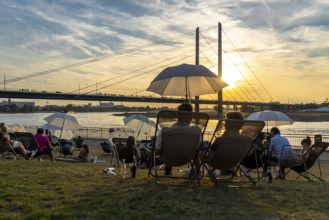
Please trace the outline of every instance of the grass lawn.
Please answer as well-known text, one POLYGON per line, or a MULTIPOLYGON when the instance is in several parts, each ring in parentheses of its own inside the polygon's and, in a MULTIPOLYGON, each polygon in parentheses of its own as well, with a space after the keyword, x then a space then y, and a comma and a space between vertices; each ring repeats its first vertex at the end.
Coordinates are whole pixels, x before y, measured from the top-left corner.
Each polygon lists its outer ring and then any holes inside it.
MULTIPOLYGON (((199 187, 188 187, 162 186, 156 184, 153 178, 147 178, 147 170, 138 170, 136 179, 123 179, 119 176, 106 175, 101 171, 110 165, 106 163, 88 164, 52 163, 48 161, 39 162, 35 160, 31 161, 17 160, 8 160, 0 159, 0 219, 329 219, 329 184, 320 182, 310 183, 301 179, 297 181, 293 180, 293 175, 285 181, 276 180, 271 185, 261 181, 256 189, 248 188, 230 188, 223 184, 215 185, 208 181, 203 181, 199 187)), ((325 176, 329 174, 329 162, 324 162, 323 168, 325 176)))

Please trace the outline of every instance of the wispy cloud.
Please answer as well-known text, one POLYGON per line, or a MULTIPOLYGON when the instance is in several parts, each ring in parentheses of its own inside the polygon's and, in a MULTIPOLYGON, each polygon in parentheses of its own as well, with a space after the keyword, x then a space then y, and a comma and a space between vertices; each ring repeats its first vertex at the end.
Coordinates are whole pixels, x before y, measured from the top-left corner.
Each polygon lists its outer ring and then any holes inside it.
MULTIPOLYGON (((160 0, 134 1, 130 0, 112 1, 91 1, 87 0, 73 1, 66 0, 58 1, 45 0, 41 1, 10 1, 0 0, 0 32, 0 57, 2 71, 12 78, 70 64, 92 58, 116 53, 190 32, 187 36, 135 52, 72 69, 51 74, 46 77, 47 81, 30 79, 30 83, 44 90, 57 85, 70 83, 74 88, 79 84, 92 84, 142 68, 167 59, 164 63, 146 69, 159 68, 131 81, 119 84, 125 88, 146 87, 156 74, 161 70, 160 66, 172 62, 169 58, 194 48, 195 43, 193 30, 199 25, 208 42, 201 39, 201 49, 209 49, 209 42, 215 49, 217 45, 217 28, 204 31, 210 27, 216 26, 218 21, 222 22, 225 33, 229 36, 230 40, 223 34, 223 48, 229 55, 224 54, 224 64, 229 66, 224 73, 234 79, 247 91, 252 92, 250 85, 258 89, 264 98, 268 98, 253 75, 254 72, 272 94, 277 98, 289 96, 290 100, 312 100, 323 101, 327 96, 328 90, 318 86, 328 84, 329 30, 329 21, 328 17, 329 3, 324 0, 296 0, 292 1, 276 0, 241 0, 237 1, 223 0, 185 0, 160 0), (242 59, 231 44, 231 40, 245 58, 242 59), (237 68, 250 80, 248 84, 237 68), (248 69, 244 61, 252 67, 253 73, 248 69), (293 92, 285 92, 290 88, 294 88, 293 92), (315 98, 312 91, 318 91, 315 98), (233 58, 233 62, 228 56, 233 58)), ((204 65, 213 66, 217 61, 215 52, 211 49, 204 52, 202 60, 204 65)), ((184 55, 188 58, 180 62, 194 62, 193 52, 184 55)), ((25 82, 16 82, 13 87, 21 88, 25 82)))

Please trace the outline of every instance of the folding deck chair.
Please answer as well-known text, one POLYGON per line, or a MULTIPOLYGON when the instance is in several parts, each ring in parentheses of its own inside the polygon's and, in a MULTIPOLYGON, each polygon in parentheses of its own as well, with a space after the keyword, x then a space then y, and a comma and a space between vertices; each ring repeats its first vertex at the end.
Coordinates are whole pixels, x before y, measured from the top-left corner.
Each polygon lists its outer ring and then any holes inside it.
POLYGON ((312 146, 309 151, 309 155, 307 159, 301 164, 294 164, 296 165, 290 167, 290 169, 287 173, 286 175, 292 170, 298 174, 297 179, 301 176, 312 182, 313 180, 310 178, 312 177, 316 178, 324 182, 326 181, 322 178, 322 175, 321 166, 319 158, 322 154, 328 147, 329 143, 325 142, 317 142, 312 145, 312 146), (318 176, 314 174, 309 171, 313 166, 316 162, 317 160, 318 162, 319 176, 318 176))
MULTIPOLYGON (((127 138, 112 138, 112 143, 113 141, 114 146, 112 154, 112 158, 115 157, 117 165, 118 166, 120 166, 119 155, 119 153, 123 147, 125 147, 127 140, 127 138)), ((111 160, 112 162, 112 159, 111 160)))
POLYGON ((32 133, 28 132, 14 132, 15 136, 19 139, 20 143, 21 141, 26 150, 31 151, 37 150, 38 148, 38 144, 32 133))
POLYGON ((0 133, 0 158, 2 157, 6 157, 7 159, 7 155, 8 156, 12 153, 14 157, 14 159, 19 159, 19 156, 18 155, 13 148, 13 146, 3 137, 3 133, 1 131, 0 133))
MULTIPOLYGON (((237 181, 241 183, 246 183, 250 182, 255 186, 257 181, 241 167, 241 162, 248 153, 252 147, 253 142, 257 136, 262 130, 265 125, 264 121, 239 120, 233 119, 228 119, 219 121, 212 138, 210 142, 211 146, 209 147, 208 152, 205 156, 205 167, 209 174, 209 175, 214 182, 233 182, 233 179, 238 171, 247 177, 247 181, 237 181), (215 177, 212 171, 216 169, 219 170, 234 170, 232 175, 226 178, 220 178, 215 177)), ((258 163, 255 151, 254 152, 254 159, 256 164, 258 163)), ((258 170, 258 164, 257 167, 258 170)))
POLYGON ((195 162, 194 160, 199 150, 203 140, 203 135, 209 119, 208 115, 204 113, 198 113, 179 111, 161 110, 157 116, 157 124, 155 134, 155 139, 153 143, 152 150, 153 163, 149 169, 149 176, 154 176, 158 184, 160 183, 159 178, 197 179, 201 179, 196 175, 191 176, 192 172, 197 173, 199 168, 195 167, 195 162), (176 166, 191 165, 191 171, 188 177, 173 173, 173 175, 169 176, 159 174, 157 164, 157 159, 168 166, 176 166), (155 148, 157 141, 161 144, 161 149, 159 155, 156 154, 156 150, 155 148))

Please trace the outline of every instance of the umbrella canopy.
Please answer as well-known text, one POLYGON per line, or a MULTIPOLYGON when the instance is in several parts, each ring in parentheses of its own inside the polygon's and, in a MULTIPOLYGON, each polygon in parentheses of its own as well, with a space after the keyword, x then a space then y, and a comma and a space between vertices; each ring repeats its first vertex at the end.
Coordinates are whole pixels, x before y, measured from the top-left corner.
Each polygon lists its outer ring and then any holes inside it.
POLYGON ((59 130, 61 131, 59 137, 59 138, 63 138, 62 137, 63 130, 77 130, 81 128, 83 128, 82 127, 74 116, 66 113, 61 112, 57 112, 44 118, 45 121, 49 123, 45 125, 44 124, 44 128, 51 130, 59 130))
POLYGON ((266 124, 268 129, 268 126, 276 126, 289 125, 293 124, 294 121, 289 117, 285 114, 281 112, 277 111, 270 111, 266 110, 266 111, 257 112, 253 113, 247 117, 247 120, 253 120, 264 121, 266 124))
POLYGON ((19 124, 10 124, 12 125, 7 125, 8 130, 15 132, 25 132, 27 131, 25 127, 23 125, 19 124))
POLYGON ((135 138, 138 139, 147 139, 147 138, 155 133, 156 124, 157 123, 147 117, 142 115, 132 115, 123 119, 125 126, 129 127, 135 131, 135 138))
POLYGON ((147 90, 154 92, 163 96, 182 96, 189 97, 208 94, 212 94, 216 93, 228 85, 228 84, 218 78, 218 76, 205 67, 201 65, 196 65, 182 64, 180 65, 166 68, 153 80, 147 90))

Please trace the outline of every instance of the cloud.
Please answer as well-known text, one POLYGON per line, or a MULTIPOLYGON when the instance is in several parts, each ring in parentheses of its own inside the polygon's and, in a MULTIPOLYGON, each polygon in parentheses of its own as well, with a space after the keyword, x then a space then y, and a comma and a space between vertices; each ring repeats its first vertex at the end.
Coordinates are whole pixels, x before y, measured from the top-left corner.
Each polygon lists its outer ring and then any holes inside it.
MULTIPOLYGON (((185 0, 149 0, 136 2, 131 0, 113 1, 91 1, 87 0, 73 1, 66 0, 54 1, 20 1, 16 0, 8 1, 0 0, 0 31, 5 34, 0 35, 0 58, 2 62, 2 69, 12 78, 66 65, 101 56, 113 54, 139 47, 139 50, 98 62, 47 75, 48 82, 54 81, 53 85, 67 82, 68 75, 72 84, 102 81, 163 61, 163 63, 144 69, 152 71, 133 80, 124 82, 119 85, 128 88, 132 86, 146 87, 156 74, 161 70, 161 66, 167 64, 171 66, 173 61, 194 63, 194 51, 170 60, 170 58, 186 51, 193 50, 195 46, 194 31, 198 25, 207 42, 201 38, 201 50, 205 50, 201 62, 208 67, 217 63, 217 21, 223 22, 223 35, 224 61, 229 67, 224 74, 232 75, 238 86, 251 94, 250 84, 267 99, 266 93, 259 84, 254 74, 262 81, 275 97, 286 96, 281 88, 297 87, 296 91, 288 95, 293 99, 302 95, 310 97, 309 93, 316 88, 316 83, 308 84, 312 78, 321 85, 328 81, 320 78, 327 75, 329 50, 328 33, 329 20, 326 19, 329 8, 327 1, 295 0, 291 1, 277 0, 241 0, 237 1, 223 0, 185 0), (251 83, 246 83, 241 74, 235 69, 238 68, 251 83), (245 61, 252 67, 253 73, 247 68, 245 61), (278 78, 285 78, 283 82, 275 80, 278 78), (237 47, 243 58, 235 51, 237 47), (170 42, 160 42, 168 38, 170 42), (146 47, 140 47, 144 45, 153 45, 146 47)), ((327 94, 321 88, 321 94, 317 95, 319 101, 327 94)), ((13 86, 21 86, 25 82, 16 82, 13 86)), ((39 87, 43 90, 47 88, 41 82, 39 87)), ((133 74, 144 73, 139 71, 133 74)))

